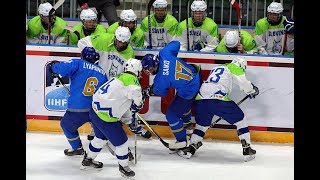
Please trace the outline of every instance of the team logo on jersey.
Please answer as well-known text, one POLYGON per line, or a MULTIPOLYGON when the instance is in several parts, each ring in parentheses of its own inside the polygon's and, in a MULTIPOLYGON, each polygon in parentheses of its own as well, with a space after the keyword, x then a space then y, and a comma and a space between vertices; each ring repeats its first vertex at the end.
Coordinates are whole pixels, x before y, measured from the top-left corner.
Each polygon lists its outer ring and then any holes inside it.
POLYGON ((279 53, 281 53, 282 49, 282 44, 281 43, 282 39, 281 39, 278 41, 274 40, 273 43, 272 52, 276 54, 279 53))
MULTIPOLYGON (((50 73, 48 69, 48 67, 46 64, 45 86, 45 91, 44 96, 45 94, 44 100, 44 104, 45 108, 51 111, 63 111, 67 109, 67 100, 69 96, 68 92, 63 85, 59 82, 58 78, 53 78, 50 73)), ((69 84, 69 78, 61 78, 63 83, 67 86, 66 87, 70 89, 69 84)))

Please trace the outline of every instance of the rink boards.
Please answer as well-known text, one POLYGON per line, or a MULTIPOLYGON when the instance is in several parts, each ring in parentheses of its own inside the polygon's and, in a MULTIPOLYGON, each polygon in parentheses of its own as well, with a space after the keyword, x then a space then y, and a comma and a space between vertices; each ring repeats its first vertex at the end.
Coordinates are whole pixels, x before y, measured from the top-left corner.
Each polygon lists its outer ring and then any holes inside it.
MULTIPOLYGON (((249 99, 240 105, 245 114, 251 133, 251 137, 253 141, 271 142, 290 143, 294 143, 294 58, 291 56, 271 56, 241 55, 248 60, 247 78, 260 89, 260 95, 255 99, 249 99)), ((49 75, 46 64, 52 60, 66 61, 74 57, 80 57, 79 49, 75 47, 53 46, 42 46, 26 45, 26 108, 27 128, 31 131, 61 131, 59 122, 65 112, 67 99, 68 95, 66 90, 49 75)), ((152 97, 146 101, 144 107, 140 112, 143 117, 150 123, 160 136, 165 137, 173 137, 165 118, 165 113, 174 96, 175 91, 170 89, 169 94, 164 97, 152 97)), ((190 63, 201 65, 203 79, 206 79, 211 69, 215 66, 229 62, 235 54, 223 53, 202 53, 181 51, 178 56, 190 63)), ((223 120, 213 128, 208 130, 205 137, 209 138, 231 140, 237 140, 237 136, 235 126, 230 125, 223 120)), ((246 95, 235 85, 231 96, 236 103, 246 95)), ((140 84, 144 87, 153 83, 153 77, 144 74, 140 84)), ((158 53, 158 51, 135 49, 136 58, 141 59, 142 56, 148 53, 158 53)), ((89 133, 90 127, 86 123, 80 130, 81 133, 89 133)), ((64 83, 69 86, 69 79, 63 79, 64 83)), ((213 121, 218 118, 214 116, 213 121)))

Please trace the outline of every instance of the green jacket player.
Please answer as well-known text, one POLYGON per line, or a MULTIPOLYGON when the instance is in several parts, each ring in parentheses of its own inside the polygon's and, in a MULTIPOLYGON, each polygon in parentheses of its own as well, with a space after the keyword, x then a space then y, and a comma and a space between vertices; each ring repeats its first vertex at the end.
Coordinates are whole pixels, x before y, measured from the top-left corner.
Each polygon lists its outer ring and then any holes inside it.
POLYGON ((237 53, 246 53, 250 54, 257 53, 257 51, 256 44, 254 39, 250 33, 244 30, 240 30, 240 38, 239 35, 239 31, 235 30, 228 30, 225 35, 219 44, 216 50, 218 52, 237 53))
POLYGON ((128 43, 131 35, 129 28, 125 27, 119 26, 115 32, 115 34, 103 33, 95 35, 88 36, 79 40, 78 42, 78 46, 81 51, 85 46, 93 47, 97 50, 100 55, 99 65, 104 69, 107 74, 108 78, 109 79, 123 72, 123 64, 130 58, 134 58, 134 52, 132 46, 128 43))
POLYGON ((216 23, 210 18, 208 18, 206 13, 207 5, 204 1, 194 1, 191 5, 191 16, 188 20, 188 30, 187 27, 187 19, 179 23, 176 35, 181 44, 180 50, 188 50, 206 52, 211 52, 215 51, 216 47, 217 47, 219 42, 218 35, 218 27, 216 23), (189 32, 189 35, 186 33, 189 32))
POLYGON ((150 47, 153 49, 160 49, 165 46, 170 42, 172 41, 174 36, 175 36, 177 27, 178 26, 178 22, 175 17, 169 14, 167 14, 167 1, 165 0, 156 0, 153 4, 154 12, 155 13, 150 15, 150 25, 149 22, 149 17, 145 17, 142 21, 141 24, 141 28, 144 33, 144 47, 150 47), (149 33, 151 33, 151 42, 149 36, 150 38, 149 33))
POLYGON ((144 34, 140 27, 138 26, 137 25, 137 20, 136 22, 137 17, 133 10, 131 9, 127 10, 122 10, 121 14, 120 15, 120 21, 118 22, 113 23, 112 25, 107 28, 107 33, 112 33, 114 34, 117 28, 120 26, 128 27, 131 33, 130 42, 131 46, 134 48, 143 48, 144 46, 144 34))
MULTIPOLYGON (((282 15, 283 10, 282 3, 273 2, 268 6, 267 11, 267 17, 258 20, 256 24, 255 31, 255 35, 254 37, 257 44, 257 47, 260 54, 282 55, 284 51, 285 41, 285 31, 284 24, 283 24, 286 18, 286 17, 282 15)), ((287 51, 291 51, 290 49, 287 51)))
POLYGON ((95 35, 101 33, 105 33, 106 31, 105 27, 102 25, 97 23, 97 14, 91 9, 83 9, 80 14, 81 23, 76 24, 73 28, 74 30, 74 32, 70 32, 69 43, 71 45, 77 45, 78 41, 80 39, 90 35, 95 35))
POLYGON ((34 17, 28 21, 28 28, 26 34, 26 42, 28 43, 45 44, 49 44, 66 45, 67 43, 67 30, 63 28, 68 24, 62 19, 52 14, 49 20, 49 12, 53 7, 50 3, 46 2, 39 5, 38 11, 39 15, 34 17), (50 43, 49 40, 49 33, 50 35, 50 43))

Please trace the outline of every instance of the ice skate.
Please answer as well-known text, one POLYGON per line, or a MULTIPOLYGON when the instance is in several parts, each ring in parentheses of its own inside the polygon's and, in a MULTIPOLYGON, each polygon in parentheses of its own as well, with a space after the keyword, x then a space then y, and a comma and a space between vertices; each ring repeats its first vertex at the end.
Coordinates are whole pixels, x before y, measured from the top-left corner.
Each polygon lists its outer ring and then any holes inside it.
POLYGON ((82 161, 80 169, 83 170, 96 169, 101 170, 103 166, 103 163, 98 161, 94 161, 92 158, 88 158, 86 152, 84 158, 82 161))
POLYGON ((127 178, 131 178, 135 176, 135 172, 130 169, 129 166, 124 166, 124 167, 119 164, 119 170, 121 174, 121 176, 127 178))
POLYGON ((241 141, 241 142, 243 149, 243 153, 245 162, 247 162, 253 160, 255 158, 256 150, 255 150, 250 147, 250 143, 249 145, 243 138, 241 141))
POLYGON ((194 144, 194 143, 188 146, 189 147, 181 148, 181 149, 177 151, 177 154, 182 157, 188 159, 190 159, 193 154, 194 156, 194 154, 198 148, 202 146, 202 142, 200 140, 198 143, 194 144))
POLYGON ((66 149, 64 150, 64 154, 67 156, 74 156, 83 155, 84 153, 84 149, 81 147, 83 146, 79 147, 78 149, 74 150, 72 148, 70 149, 66 149))

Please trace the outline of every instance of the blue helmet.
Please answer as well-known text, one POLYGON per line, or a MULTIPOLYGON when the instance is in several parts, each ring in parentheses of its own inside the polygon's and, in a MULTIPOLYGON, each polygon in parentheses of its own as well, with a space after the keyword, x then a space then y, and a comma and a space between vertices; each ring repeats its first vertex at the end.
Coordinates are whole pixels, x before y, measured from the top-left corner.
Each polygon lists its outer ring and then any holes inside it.
POLYGON ((85 47, 81 52, 81 56, 83 59, 92 63, 95 63, 98 59, 99 61, 100 56, 95 50, 93 47, 85 47))
POLYGON ((146 54, 142 59, 141 61, 143 69, 147 70, 151 68, 156 68, 158 66, 159 62, 159 59, 157 54, 156 56, 152 54, 146 54))

